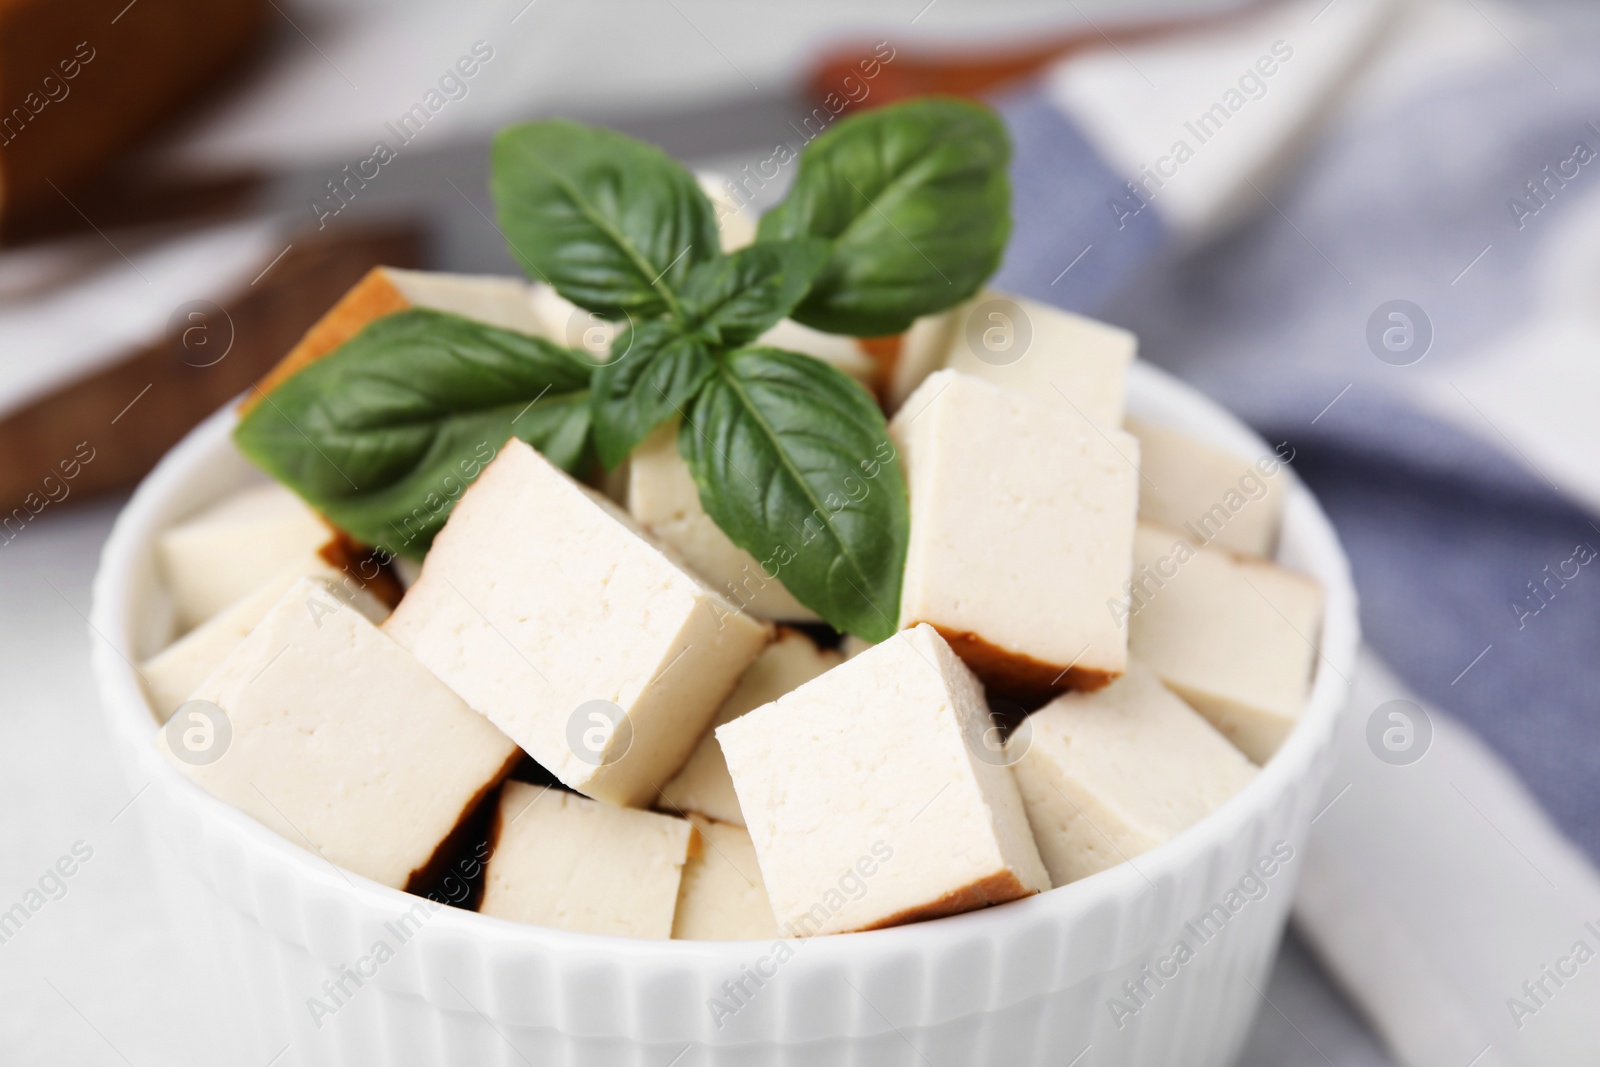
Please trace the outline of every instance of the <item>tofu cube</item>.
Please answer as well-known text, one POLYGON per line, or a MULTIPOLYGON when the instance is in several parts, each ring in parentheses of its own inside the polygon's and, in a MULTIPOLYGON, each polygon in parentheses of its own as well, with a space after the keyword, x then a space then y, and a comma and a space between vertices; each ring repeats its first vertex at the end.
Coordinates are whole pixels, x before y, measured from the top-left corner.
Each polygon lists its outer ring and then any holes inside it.
POLYGON ((899 339, 898 347, 891 362, 885 393, 885 408, 891 415, 898 411, 909 397, 928 376, 944 366, 959 309, 951 310, 918 318, 899 339))
POLYGON ((247 411, 265 395, 300 370, 338 348, 375 319, 411 308, 423 308, 452 313, 505 329, 533 335, 545 335, 544 321, 534 303, 534 286, 516 277, 464 275, 415 271, 380 266, 372 269, 305 333, 302 338, 241 403, 241 411, 247 411))
POLYGON ((772 912, 750 835, 743 827, 717 822, 692 814, 688 817, 698 832, 700 851, 691 854, 684 868, 672 930, 673 939, 700 940, 770 940, 784 936, 772 912))
POLYGON ((693 831, 689 821, 646 811, 615 807, 552 788, 509 780, 502 790, 494 824, 481 913, 519 922, 579 932, 630 937, 666 939, 672 935, 675 909, 693 831))
POLYGON ((610 360, 612 345, 623 324, 610 321, 597 313, 583 309, 564 298, 549 284, 537 283, 532 286, 531 301, 539 322, 539 333, 562 345, 578 350, 595 364, 610 360))
POLYGON ((845 660, 854 658, 872 647, 874 643, 865 640, 855 635, 847 635, 841 640, 838 650, 845 660))
POLYGON ((500 328, 537 336, 546 336, 542 331, 544 324, 535 307, 533 284, 514 276, 472 275, 406 270, 389 267, 378 267, 368 277, 385 281, 409 307, 430 309, 454 314, 500 328))
POLYGON ((740 679, 738 686, 718 711, 712 723, 677 776, 664 786, 659 807, 680 813, 691 812, 740 827, 745 825, 731 778, 714 732, 715 728, 772 701, 829 670, 844 660, 839 652, 819 649, 803 632, 785 628, 760 655, 740 679))
POLYGON ((1210 721, 1212 725, 1255 762, 1265 764, 1297 721, 1307 700, 1317 648, 1323 600, 1321 588, 1313 579, 1262 560, 1237 556, 1219 548, 1197 548, 1172 530, 1141 522, 1135 541, 1135 569, 1124 599, 1131 655, 1150 665, 1163 681, 1210 721))
POLYGON ((860 383, 876 395, 879 377, 879 365, 856 338, 819 331, 785 318, 760 336, 755 343, 808 355, 827 363, 860 383))
POLYGON ((907 470, 910 496, 910 539, 898 625, 932 624, 989 686, 1027 698, 1066 688, 1096 688, 1122 673, 1126 657, 1126 633, 1108 606, 1120 597, 1130 571, 1138 482, 1138 442, 1119 430, 1103 431, 1061 418, 1054 405, 964 374, 941 370, 929 378, 888 426, 907 470))
POLYGON ((511 439, 462 496, 424 561, 421 574, 385 625, 385 631, 570 788, 613 804, 639 806, 654 803, 663 784, 679 770, 742 673, 771 639, 771 627, 741 612, 661 552, 611 502, 575 482, 520 440, 511 439))
POLYGON ((736 198, 731 190, 732 183, 710 173, 696 174, 698 184, 711 202, 716 214, 722 252, 731 252, 753 243, 756 239, 759 213, 753 205, 741 204, 742 195, 736 198))
POLYGON ((285 568, 258 588, 221 611, 142 664, 139 669, 158 722, 164 723, 175 709, 187 699, 297 581, 308 576, 334 581, 342 596, 360 612, 372 611, 369 620, 381 624, 389 608, 371 596, 354 597, 347 587, 338 585, 346 576, 320 555, 312 555, 285 568))
POLYGON ((241 490, 197 515, 165 530, 156 540, 157 561, 165 586, 172 596, 179 633, 186 632, 266 583, 284 568, 317 552, 333 535, 333 530, 292 491, 274 482, 241 490))
POLYGON ((955 310, 948 325, 930 325, 908 350, 903 349, 891 395, 908 396, 926 375, 943 368, 974 376, 1060 406, 1076 422, 1085 420, 1108 432, 1120 427, 1124 412, 1127 370, 1137 352, 1137 338, 1128 331, 1032 300, 985 290, 955 310), (945 342, 941 360, 932 360, 920 354, 933 339, 945 342))
POLYGON ((877 928, 948 915, 1014 899, 1050 888, 1010 769, 990 756, 982 740, 990 722, 982 687, 934 628, 920 625, 879 644, 775 701, 717 728, 777 920, 791 936, 806 936, 877 928))
POLYGON ((1138 856, 1199 821, 1255 778, 1256 768, 1194 710, 1164 686, 1150 669, 1134 660, 1121 678, 1098 692, 1065 694, 1030 716, 1007 740, 1007 750, 1039 851, 1054 885, 1065 885, 1138 856))
POLYGON ((415 583, 421 572, 421 563, 406 557, 395 556, 392 561, 391 565, 402 592, 415 583))
POLYGON ((1199 545, 1210 544, 1259 557, 1269 557, 1275 545, 1286 493, 1280 479, 1274 478, 1282 464, 1276 455, 1265 456, 1253 462, 1215 448, 1176 431, 1129 418, 1124 427, 1140 441, 1141 475, 1139 518, 1171 527, 1199 545))
POLYGON ((515 746, 368 620, 383 608, 364 591, 353 595, 359 609, 346 602, 341 586, 323 579, 299 578, 243 641, 201 685, 193 696, 221 708, 227 726, 210 723, 209 743, 221 748, 220 756, 186 747, 190 731, 206 731, 200 713, 183 709, 157 736, 157 744, 200 786, 295 843, 311 849, 332 863, 391 887, 404 888, 426 869, 443 841, 520 756, 515 746))
POLYGON ((755 558, 734 544, 703 509, 694 480, 676 445, 677 423, 657 427, 629 456, 627 506, 634 520, 655 540, 671 548, 700 579, 750 614, 775 621, 816 622, 820 618, 797 601, 776 576, 772 576, 755 558))

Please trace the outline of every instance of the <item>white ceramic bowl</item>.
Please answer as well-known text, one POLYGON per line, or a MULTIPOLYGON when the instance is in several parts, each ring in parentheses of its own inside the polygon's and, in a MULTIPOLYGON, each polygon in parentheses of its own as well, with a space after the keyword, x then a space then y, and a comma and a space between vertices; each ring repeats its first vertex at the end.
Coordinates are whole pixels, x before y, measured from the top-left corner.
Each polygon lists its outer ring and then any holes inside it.
MULTIPOLYGON (((255 475, 230 443, 231 412, 223 411, 192 432, 146 479, 118 520, 104 552, 94 591, 95 668, 108 722, 135 784, 151 782, 144 818, 191 894, 172 936, 186 936, 249 988, 240 1062, 287 1064, 572 1064, 651 1067, 748 1064, 889 1065, 1223 1065, 1235 1058, 1252 1020, 1285 922, 1358 644, 1356 607, 1345 558, 1328 520, 1292 472, 1279 559, 1320 579, 1328 594, 1314 688, 1302 720, 1254 783, 1201 823, 1136 860, 1067 887, 989 910, 899 928, 787 943, 793 957, 777 961, 773 944, 647 941, 572 934, 441 907, 401 940, 396 923, 419 899, 343 872, 199 790, 158 756, 152 741, 157 726, 128 660, 149 655, 166 635, 165 598, 157 586, 152 549, 154 535, 255 475), (342 979, 344 991, 328 994, 323 983, 342 979), (378 964, 380 940, 394 955, 378 964)), ((1269 448, 1219 407, 1151 367, 1135 365, 1130 388, 1131 412, 1250 456, 1269 448)))

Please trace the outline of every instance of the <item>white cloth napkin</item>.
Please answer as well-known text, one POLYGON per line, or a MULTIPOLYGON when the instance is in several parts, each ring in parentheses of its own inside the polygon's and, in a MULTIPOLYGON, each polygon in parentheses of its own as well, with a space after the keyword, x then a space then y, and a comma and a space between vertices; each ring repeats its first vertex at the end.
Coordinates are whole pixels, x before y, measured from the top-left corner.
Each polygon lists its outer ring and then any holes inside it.
POLYGON ((1368 650, 1362 659, 1349 710, 1340 725, 1327 805, 1317 817, 1294 913, 1301 932, 1405 1067, 1581 1067, 1600 1058, 1600 878, 1585 858, 1555 829, 1519 781, 1491 751, 1438 708, 1424 705, 1368 650), (1413 720, 1412 744, 1426 751, 1416 762, 1397 766, 1377 756, 1387 730, 1396 746, 1404 742, 1405 723, 1392 714, 1413 720), (1375 716, 1381 724, 1374 746, 1369 723, 1375 716))

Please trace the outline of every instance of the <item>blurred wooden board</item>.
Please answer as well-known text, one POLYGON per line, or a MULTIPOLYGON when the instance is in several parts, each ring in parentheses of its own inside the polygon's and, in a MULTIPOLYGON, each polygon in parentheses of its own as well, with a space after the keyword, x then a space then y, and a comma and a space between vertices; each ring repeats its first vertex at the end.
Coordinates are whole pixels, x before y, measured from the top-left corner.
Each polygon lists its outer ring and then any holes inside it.
POLYGON ((269 10, 262 0, 21 0, 0 0, 0 228, 32 212, 60 212, 64 198, 135 141, 231 68, 256 37, 269 10))

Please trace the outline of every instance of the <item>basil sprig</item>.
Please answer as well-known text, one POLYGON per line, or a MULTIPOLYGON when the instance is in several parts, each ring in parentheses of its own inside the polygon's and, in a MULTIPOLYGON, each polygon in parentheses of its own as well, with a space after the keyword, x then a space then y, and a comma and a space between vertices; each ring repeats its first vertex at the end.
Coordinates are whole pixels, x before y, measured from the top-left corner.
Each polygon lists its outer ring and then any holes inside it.
POLYGON ((805 295, 812 279, 828 258, 828 243, 816 240, 763 243, 702 263, 688 274, 678 301, 681 313, 638 322, 626 328, 612 347, 613 358, 597 368, 594 381, 596 442, 601 461, 610 469, 620 463, 651 430, 685 409, 715 368, 713 353, 728 351, 753 340, 786 316, 805 295))
POLYGON ((1009 230, 1008 143, 991 111, 956 99, 928 98, 843 119, 806 148, 789 197, 762 220, 756 244, 726 255, 718 244, 715 210, 690 173, 659 150, 615 133, 563 121, 534 122, 503 130, 493 146, 491 189, 510 251, 530 273, 574 304, 623 325, 608 361, 594 368, 584 356, 541 340, 434 312, 407 311, 375 321, 345 345, 299 372, 250 410, 235 433, 243 450, 356 538, 419 557, 489 453, 514 434, 580 477, 595 459, 613 468, 656 426, 679 419, 678 440, 707 514, 800 602, 838 629, 877 641, 894 633, 909 530, 906 486, 880 409, 858 384, 821 360, 760 345, 760 336, 787 316, 822 330, 861 336, 888 334, 969 297, 995 269, 1009 230))

